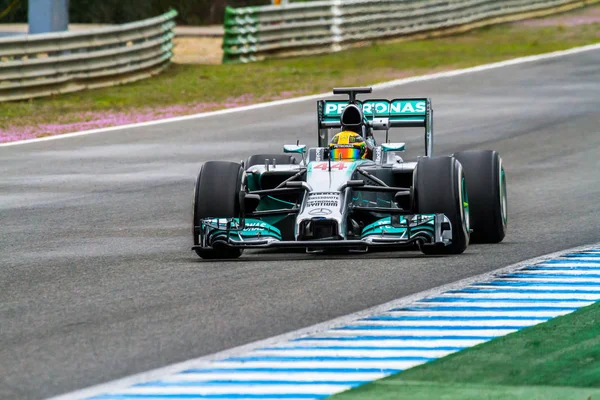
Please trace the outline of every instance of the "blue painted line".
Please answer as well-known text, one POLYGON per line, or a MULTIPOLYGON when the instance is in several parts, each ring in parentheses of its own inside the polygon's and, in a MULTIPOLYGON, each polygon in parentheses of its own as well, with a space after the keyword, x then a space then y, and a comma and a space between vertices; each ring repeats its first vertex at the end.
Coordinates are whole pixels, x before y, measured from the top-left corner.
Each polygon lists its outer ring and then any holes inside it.
POLYGON ((569 271, 573 272, 578 271, 600 271, 600 264, 599 267, 579 267, 581 268, 575 267, 547 267, 543 266, 535 267, 524 268, 523 270, 532 271, 569 271))
POLYGON ((370 325, 359 325, 355 326, 347 326, 339 328, 334 329, 331 331, 359 330, 431 330, 479 330, 502 329, 522 329, 524 326, 496 326, 492 327, 482 326, 392 326, 370 325))
POLYGON ((542 273, 536 274, 522 274, 517 273, 513 274, 503 275, 501 278, 544 278, 558 278, 567 280, 570 279, 596 279, 600 278, 600 274, 578 274, 580 275, 572 274, 546 274, 542 273))
POLYGON ((355 357, 347 356, 342 357, 336 356, 270 356, 266 355, 264 356, 258 356, 236 357, 227 358, 222 362, 257 362, 261 361, 282 362, 314 361, 392 361, 428 361, 436 358, 415 356, 395 357, 369 357, 359 356, 355 357))
POLYGON ((369 351, 395 351, 399 350, 406 351, 456 351, 464 349, 464 346, 459 346, 423 347, 417 347, 411 346, 407 347, 399 346, 388 347, 366 346, 316 346, 301 346, 279 347, 263 348, 259 350, 275 351, 302 350, 346 350, 369 351))
POLYGON ((557 264, 570 263, 568 264, 575 263, 592 263, 597 264, 595 263, 600 263, 600 257, 590 257, 589 260, 576 260, 562 259, 550 260, 539 263, 542 264, 557 264))
POLYGON ((326 385, 355 386, 370 381, 368 380, 327 381, 319 381, 277 380, 209 380, 207 381, 159 381, 147 382, 133 385, 133 387, 209 387, 234 386, 260 385, 262 386, 273 385, 326 385))
POLYGON ((375 316, 362 319, 361 321, 473 321, 496 320, 536 320, 545 321, 551 319, 551 317, 545 317, 507 316, 417 316, 413 317, 409 316, 397 316, 384 315, 380 316, 375 316))
POLYGON ((600 252, 595 252, 593 253, 576 253, 566 254, 561 257, 567 258, 578 257, 586 257, 595 258, 600 257, 600 252))
POLYGON ((507 293, 526 294, 596 294, 600 296, 600 290, 565 290, 561 289, 553 290, 544 290, 522 289, 511 289, 479 288, 469 288, 461 290, 447 293, 454 293, 458 294, 465 293, 486 293, 503 294, 507 293))
POLYGON ((238 394, 232 393, 230 394, 109 394, 91 397, 87 400, 131 400, 142 399, 146 400, 151 399, 231 399, 315 399, 328 397, 332 394, 326 393, 305 394, 307 393, 297 394, 290 393, 282 394, 238 394))
POLYGON ((489 303, 515 302, 524 303, 545 303, 578 302, 592 302, 594 300, 573 298, 565 299, 548 299, 526 298, 486 298, 457 297, 437 297, 435 298, 424 299, 419 302, 422 303, 448 303, 459 302, 480 303, 484 302, 489 303))
MULTIPOLYGON (((515 280, 513 281, 496 281, 480 283, 478 285, 500 286, 504 287, 505 286, 523 287, 530 286, 560 286, 566 284, 561 282, 543 281, 523 281, 515 280)), ((600 289, 600 282, 567 282, 568 286, 598 286, 600 289)))
POLYGON ((475 336, 458 336, 454 335, 438 336, 415 336, 411 335, 393 336, 386 335, 384 336, 379 336, 374 335, 370 336, 329 336, 325 337, 321 336, 315 337, 306 337, 291 340, 294 342, 309 341, 374 341, 397 340, 410 340, 427 341, 450 340, 489 340, 496 337, 495 335, 475 336))
POLYGON ((548 311, 572 311, 581 307, 556 307, 552 306, 534 307, 535 306, 527 307, 487 307, 465 306, 459 306, 445 305, 443 306, 419 306, 407 307, 403 309, 398 309, 393 311, 497 311, 541 311, 539 312, 548 311))
POLYGON ((221 367, 217 368, 203 369, 201 368, 184 370, 178 374, 208 374, 212 373, 216 374, 227 373, 237 373, 241 374, 248 373, 266 373, 279 374, 302 373, 334 373, 345 374, 368 373, 374 373, 391 374, 401 372, 401 369, 373 368, 374 367, 346 368, 326 368, 322 367, 312 368, 299 368, 295 367, 277 368, 273 367, 251 368, 226 368, 221 367))

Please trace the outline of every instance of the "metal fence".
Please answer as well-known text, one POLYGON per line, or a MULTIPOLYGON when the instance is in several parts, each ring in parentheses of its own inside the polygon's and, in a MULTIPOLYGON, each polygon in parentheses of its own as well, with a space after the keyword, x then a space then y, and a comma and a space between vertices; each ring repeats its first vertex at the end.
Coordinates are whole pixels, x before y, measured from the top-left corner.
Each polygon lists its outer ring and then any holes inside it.
POLYGON ((78 32, 66 32, 45 34, 14 36, 0 39, 0 101, 18 100, 76 91, 89 88, 97 88, 130 82, 149 77, 159 73, 168 65, 172 56, 176 11, 173 10, 158 17, 133 23, 78 32))
POLYGON ((438 34, 458 29, 464 30, 485 25, 565 11, 598 2, 597 0, 431 0, 331 0, 302 3, 295 3, 283 6, 271 6, 236 8, 227 8, 224 25, 225 31, 223 46, 224 52, 223 63, 251 62, 265 58, 338 51, 355 43, 373 40, 415 35, 438 34))

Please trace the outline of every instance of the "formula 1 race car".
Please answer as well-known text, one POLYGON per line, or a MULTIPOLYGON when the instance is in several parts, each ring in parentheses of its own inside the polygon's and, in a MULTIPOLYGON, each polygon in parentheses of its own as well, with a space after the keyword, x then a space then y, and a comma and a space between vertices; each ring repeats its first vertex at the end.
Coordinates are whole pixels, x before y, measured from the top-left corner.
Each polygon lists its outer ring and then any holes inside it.
POLYGON ((357 101, 356 94, 371 93, 371 88, 334 89, 334 93, 349 96, 348 100, 318 101, 318 147, 308 149, 304 144, 284 145, 284 154, 266 154, 250 156, 245 162, 208 161, 202 166, 197 178, 193 206, 193 250, 204 259, 238 258, 246 248, 300 248, 312 253, 330 250, 364 251, 377 247, 389 249, 419 249, 426 254, 461 254, 470 242, 495 243, 503 240, 507 225, 507 199, 505 174, 500 156, 496 151, 463 151, 450 156, 433 156, 433 119, 431 102, 428 98, 357 101), (405 150, 405 143, 389 143, 389 129, 420 126, 425 129, 425 155, 412 162, 405 161, 397 154, 405 150), (378 146, 373 135, 377 131, 385 131, 385 142, 378 146), (329 131, 336 128, 340 133, 330 140, 329 131))

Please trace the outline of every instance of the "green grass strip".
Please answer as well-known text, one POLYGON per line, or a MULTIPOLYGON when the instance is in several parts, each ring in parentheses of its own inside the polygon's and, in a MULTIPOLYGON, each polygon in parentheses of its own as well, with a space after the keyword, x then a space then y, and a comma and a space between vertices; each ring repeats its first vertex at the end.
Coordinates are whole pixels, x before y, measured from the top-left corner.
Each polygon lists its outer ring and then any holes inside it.
POLYGON ((448 399, 590 399, 600 399, 600 302, 572 313, 465 350, 341 394, 332 398, 336 400, 374 399, 419 399, 423 398, 448 399))
POLYGON ((331 399, 354 399, 400 400, 404 399, 417 400, 510 400, 516 399, 531 400, 581 400, 600 399, 600 389, 548 386, 514 386, 453 383, 423 382, 392 380, 384 380, 376 385, 377 391, 357 389, 342 396, 335 396, 331 399))

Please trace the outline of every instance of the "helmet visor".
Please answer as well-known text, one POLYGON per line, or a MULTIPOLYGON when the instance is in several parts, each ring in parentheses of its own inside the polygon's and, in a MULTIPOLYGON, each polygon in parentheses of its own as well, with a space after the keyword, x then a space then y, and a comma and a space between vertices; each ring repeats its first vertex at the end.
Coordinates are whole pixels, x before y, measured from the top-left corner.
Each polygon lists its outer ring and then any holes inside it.
POLYGON ((361 158, 361 148, 355 147, 349 148, 335 148, 331 149, 330 157, 332 161, 341 160, 357 160, 361 158))

